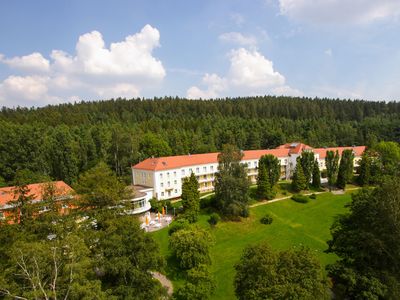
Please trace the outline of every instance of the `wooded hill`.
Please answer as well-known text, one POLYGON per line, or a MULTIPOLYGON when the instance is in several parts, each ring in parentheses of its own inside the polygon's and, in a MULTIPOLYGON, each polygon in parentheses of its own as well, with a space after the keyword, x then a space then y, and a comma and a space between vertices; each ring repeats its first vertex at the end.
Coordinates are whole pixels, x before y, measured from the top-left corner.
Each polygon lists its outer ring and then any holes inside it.
POLYGON ((106 162, 119 176, 124 176, 129 183, 130 165, 151 156, 157 156, 207 152, 220 150, 223 144, 232 144, 242 149, 272 148, 285 142, 300 141, 315 147, 354 145, 371 145, 381 140, 400 142, 400 103, 300 98, 265 96, 259 97, 196 101, 170 97, 162 98, 125 100, 125 99, 57 105, 40 108, 3 108, 0 113, 0 185, 10 184, 18 170, 28 170, 33 180, 44 175, 71 183, 77 179, 80 173, 88 169, 101 160, 106 162))

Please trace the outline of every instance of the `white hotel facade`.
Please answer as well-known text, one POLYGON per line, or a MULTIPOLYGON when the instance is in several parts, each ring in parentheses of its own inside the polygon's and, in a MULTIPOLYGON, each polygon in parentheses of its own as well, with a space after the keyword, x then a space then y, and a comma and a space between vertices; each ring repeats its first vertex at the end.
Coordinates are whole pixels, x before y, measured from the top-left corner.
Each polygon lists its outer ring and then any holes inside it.
MULTIPOLYGON (((214 190, 214 177, 216 172, 218 172, 218 153, 208 153, 204 154, 198 154, 153 158, 149 158, 137 164, 132 167, 133 184, 147 187, 152 190, 153 197, 162 200, 177 198, 181 196, 182 181, 193 172, 196 176, 199 182, 199 189, 202 193, 214 190)), ((365 150, 365 146, 325 148, 313 148, 307 145, 300 143, 292 143, 279 146, 275 149, 261 150, 253 150, 243 151, 242 163, 247 165, 247 170, 249 179, 252 183, 256 182, 258 171, 258 162, 262 155, 272 154, 279 159, 281 166, 281 179, 289 179, 295 169, 297 157, 304 151, 312 151, 319 164, 321 170, 325 170, 325 158, 327 150, 338 151, 340 155, 343 150, 349 149, 353 150, 355 156, 354 163, 357 166, 362 154, 365 150)))

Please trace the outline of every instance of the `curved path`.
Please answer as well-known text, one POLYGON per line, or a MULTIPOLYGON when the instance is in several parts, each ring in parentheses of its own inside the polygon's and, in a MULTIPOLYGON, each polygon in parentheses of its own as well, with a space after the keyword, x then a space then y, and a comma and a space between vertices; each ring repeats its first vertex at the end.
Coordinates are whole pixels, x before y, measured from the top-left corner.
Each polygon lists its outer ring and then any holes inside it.
POLYGON ((164 275, 158 272, 152 271, 151 273, 153 277, 159 281, 163 287, 167 289, 167 292, 169 296, 172 296, 173 292, 173 286, 171 281, 164 275))

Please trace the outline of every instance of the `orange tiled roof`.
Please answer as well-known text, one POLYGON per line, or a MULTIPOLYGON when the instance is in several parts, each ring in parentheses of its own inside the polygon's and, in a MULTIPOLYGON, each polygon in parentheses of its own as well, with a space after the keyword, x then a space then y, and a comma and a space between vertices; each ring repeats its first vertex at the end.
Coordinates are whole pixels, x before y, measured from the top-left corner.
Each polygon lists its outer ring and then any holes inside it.
MULTIPOLYGON (((149 158, 133 166, 136 169, 157 171, 162 170, 173 169, 188 166, 205 164, 218 163, 218 151, 213 153, 198 154, 188 155, 172 156, 155 158, 149 158)), ((259 159, 262 155, 271 154, 277 157, 286 157, 290 155, 288 149, 271 149, 269 150, 251 150, 243 151, 244 155, 243 160, 259 159)))
POLYGON ((292 142, 294 143, 288 143, 278 146, 277 149, 289 149, 289 153, 292 154, 299 154, 304 150, 309 150, 314 149, 310 146, 302 143, 296 142, 292 142))
POLYGON ((319 158, 324 159, 326 156, 326 152, 329 151, 334 151, 334 152, 338 151, 340 156, 344 150, 353 150, 355 154, 355 156, 361 156, 365 150, 366 148, 366 146, 356 146, 354 147, 339 147, 323 148, 319 148, 313 149, 313 152, 317 154, 319 154, 319 158))
MULTIPOLYGON (((14 194, 15 186, 7 187, 0 188, 0 208, 5 205, 9 202, 17 199, 17 196, 14 194)), ((43 188, 46 183, 37 183, 35 184, 30 184, 27 186, 29 190, 29 196, 33 197, 32 201, 39 201, 43 199, 43 188)), ((75 191, 68 185, 62 181, 57 181, 52 183, 56 184, 55 185, 57 196, 71 195, 75 191)))

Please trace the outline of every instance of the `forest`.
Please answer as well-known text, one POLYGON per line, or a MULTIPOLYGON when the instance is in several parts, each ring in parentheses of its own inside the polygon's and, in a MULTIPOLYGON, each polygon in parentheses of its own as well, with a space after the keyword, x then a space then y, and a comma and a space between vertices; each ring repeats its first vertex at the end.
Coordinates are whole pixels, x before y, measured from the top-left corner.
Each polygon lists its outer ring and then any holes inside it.
POLYGON ((102 101, 73 103, 47 106, 42 108, 2 108, 0 112, 0 186, 13 184, 17 170, 29 172, 33 182, 45 177, 72 183, 76 182, 79 175, 102 161, 106 162, 111 169, 128 183, 130 182, 130 166, 148 157, 220 151, 223 144, 231 144, 242 150, 252 149, 271 148, 286 142, 301 141, 314 147, 335 146, 364 145, 370 146, 382 140, 400 142, 400 102, 380 102, 301 98, 267 96, 257 97, 207 100, 189 100, 171 97, 148 99, 115 99, 102 101))

